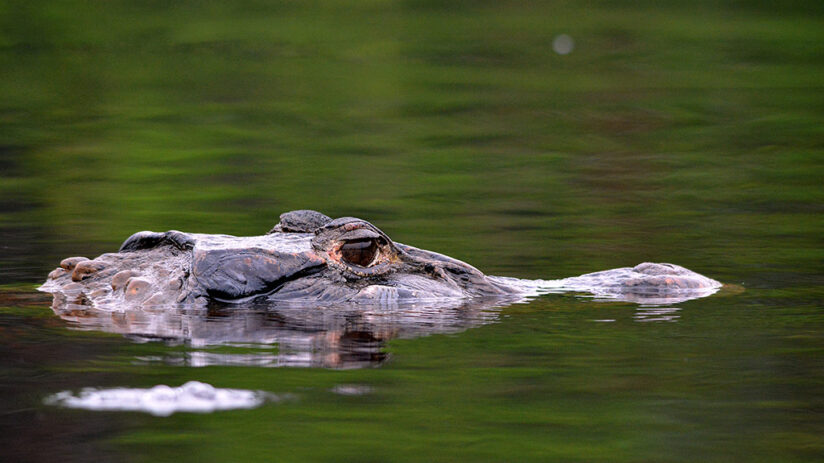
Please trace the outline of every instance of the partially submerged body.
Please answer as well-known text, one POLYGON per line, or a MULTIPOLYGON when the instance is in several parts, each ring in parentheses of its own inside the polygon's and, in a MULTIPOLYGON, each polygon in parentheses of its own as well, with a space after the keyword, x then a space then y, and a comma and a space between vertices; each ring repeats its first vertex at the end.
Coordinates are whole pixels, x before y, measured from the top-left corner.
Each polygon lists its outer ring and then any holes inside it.
POLYGON ((214 302, 234 304, 240 303, 383 304, 474 298, 512 298, 562 290, 586 292, 605 297, 637 301, 650 300, 674 302, 713 294, 722 284, 677 265, 644 263, 632 268, 614 269, 561 280, 525 280, 485 275, 470 265, 440 254, 393 242, 387 235, 366 221, 348 217, 333 220, 315 211, 292 211, 281 216, 280 223, 265 236, 237 237, 225 235, 190 234, 174 231, 162 233, 140 232, 127 239, 117 253, 104 254, 92 260, 79 257, 64 259, 40 290, 55 294, 55 305, 73 304, 105 309, 170 306, 199 307, 214 302))

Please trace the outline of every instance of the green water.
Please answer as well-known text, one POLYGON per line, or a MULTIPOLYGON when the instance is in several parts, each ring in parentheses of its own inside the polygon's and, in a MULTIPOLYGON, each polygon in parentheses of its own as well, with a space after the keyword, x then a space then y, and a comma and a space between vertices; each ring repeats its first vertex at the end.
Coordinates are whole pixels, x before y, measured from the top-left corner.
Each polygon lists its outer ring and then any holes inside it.
POLYGON ((824 456, 824 314, 824 215, 824 9, 819 2, 383 2, 0 2, 0 285, 0 461, 552 461, 567 462, 820 461, 824 456), (660 310, 569 295, 551 295, 500 309, 489 322, 451 333, 382 340, 379 358, 362 368, 272 368, 151 361, 189 355, 198 348, 184 343, 150 342, 79 327, 54 315, 48 297, 32 290, 63 257, 113 251, 130 233, 146 229, 253 235, 268 231, 283 211, 300 208, 368 219, 398 241, 455 256, 493 275, 553 279, 648 261, 672 261, 735 287, 720 294, 660 310), (145 414, 60 409, 42 404, 48 394, 87 387, 177 385, 189 380, 290 395, 293 399, 250 410, 157 417, 145 414), (574 51, 560 56, 551 46, 560 33, 574 38, 574 51), (360 395, 337 395, 334 387, 359 387, 360 395))

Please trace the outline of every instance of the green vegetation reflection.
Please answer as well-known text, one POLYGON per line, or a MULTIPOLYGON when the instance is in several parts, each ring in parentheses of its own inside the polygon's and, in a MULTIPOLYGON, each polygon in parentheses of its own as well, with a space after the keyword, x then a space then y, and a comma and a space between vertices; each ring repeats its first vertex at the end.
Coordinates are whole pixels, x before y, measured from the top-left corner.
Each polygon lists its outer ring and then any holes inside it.
POLYGON ((47 460, 83 461, 88 444, 101 461, 672 461, 818 461, 824 452, 822 419, 822 223, 824 146, 824 12, 821 1, 621 2, 358 1, 106 2, 6 0, 0 7, 0 281, 33 285, 65 256, 113 251, 131 233, 144 229, 257 235, 270 229, 281 212, 304 207, 371 220, 396 240, 465 259, 489 274, 554 279, 649 260, 675 262, 724 282, 743 285, 743 294, 681 303, 661 321, 630 304, 597 304, 571 296, 553 296, 504 309, 497 322, 455 334, 389 342, 381 367, 355 370, 208 366, 196 368, 139 360, 189 354, 192 346, 133 342, 118 335, 77 331, 47 310, 48 301, 1 300, 3 399, 4 451, 41 452, 47 460), (89 386, 179 385, 193 378, 219 387, 261 389, 297 398, 254 410, 161 418, 50 409, 39 402, 46 394, 89 386), (564 56, 552 50, 559 33, 574 38, 574 49, 564 56), (331 391, 342 384, 367 393, 347 396, 331 391))

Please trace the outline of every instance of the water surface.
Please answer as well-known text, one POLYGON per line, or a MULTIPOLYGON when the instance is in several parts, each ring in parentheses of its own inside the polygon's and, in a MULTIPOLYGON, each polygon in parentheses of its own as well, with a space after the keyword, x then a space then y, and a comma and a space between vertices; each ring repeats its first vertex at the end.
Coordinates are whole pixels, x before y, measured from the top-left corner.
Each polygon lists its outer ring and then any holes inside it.
POLYGON ((0 458, 4 461, 628 461, 819 461, 824 455, 823 285, 824 63, 824 11, 814 2, 584 3, 431 2, 163 3, 8 2, 0 5, 0 425, 0 458), (553 279, 648 261, 673 262, 734 286, 713 296, 665 306, 598 300, 580 294, 548 294, 523 303, 490 304, 471 311, 452 306, 447 317, 389 315, 375 320, 335 313, 315 319, 267 310, 209 314, 205 319, 166 314, 163 325, 199 335, 108 329, 152 322, 153 316, 91 324, 54 314, 49 297, 33 290, 63 257, 113 251, 130 233, 146 229, 253 235, 268 232, 281 212, 302 208, 369 220, 397 241, 448 254, 496 276, 553 279), (228 389, 261 390, 294 398, 252 409, 158 417, 142 413, 64 409, 42 403, 51 394, 88 388, 178 386, 193 380, 228 389), (552 44, 561 33, 575 40, 571 53, 557 54, 552 44))

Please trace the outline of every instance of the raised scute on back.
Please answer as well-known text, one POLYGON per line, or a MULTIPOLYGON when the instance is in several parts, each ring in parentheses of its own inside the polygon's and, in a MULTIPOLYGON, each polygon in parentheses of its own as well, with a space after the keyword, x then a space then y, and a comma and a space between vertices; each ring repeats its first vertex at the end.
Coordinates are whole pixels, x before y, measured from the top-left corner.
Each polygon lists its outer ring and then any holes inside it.
POLYGON ((332 221, 332 219, 324 214, 313 210, 296 210, 280 214, 280 221, 268 234, 280 232, 289 233, 310 233, 332 221))
POLYGON ((190 235, 176 230, 172 230, 164 233, 145 231, 138 232, 129 237, 120 247, 119 252, 127 252, 153 248, 165 245, 171 245, 180 250, 190 250, 194 247, 195 241, 190 235))

